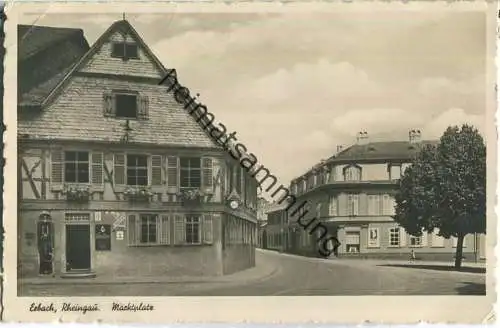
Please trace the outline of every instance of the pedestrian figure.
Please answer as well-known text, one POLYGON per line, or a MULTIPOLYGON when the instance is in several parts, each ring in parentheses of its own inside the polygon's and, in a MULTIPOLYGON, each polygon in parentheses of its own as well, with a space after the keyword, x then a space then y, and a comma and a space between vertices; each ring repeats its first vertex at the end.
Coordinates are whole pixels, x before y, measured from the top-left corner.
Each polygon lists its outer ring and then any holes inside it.
POLYGON ((410 263, 413 263, 416 259, 415 253, 413 249, 412 249, 410 253, 410 263))

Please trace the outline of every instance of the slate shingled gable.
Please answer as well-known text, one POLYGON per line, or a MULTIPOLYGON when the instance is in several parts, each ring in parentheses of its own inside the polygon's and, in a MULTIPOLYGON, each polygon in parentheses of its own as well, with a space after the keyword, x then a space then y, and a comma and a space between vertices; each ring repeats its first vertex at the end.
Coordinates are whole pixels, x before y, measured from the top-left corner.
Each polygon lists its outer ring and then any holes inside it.
POLYGON ((174 98, 172 92, 166 93, 166 87, 158 85, 157 81, 143 82, 138 82, 125 76, 115 79, 107 78, 98 74, 94 76, 87 74, 83 76, 75 74, 100 48, 110 35, 118 30, 125 31, 133 36, 139 46, 156 66, 161 74, 176 71, 166 69, 153 54, 137 33, 127 21, 123 20, 114 23, 96 42, 79 61, 66 72, 60 72, 66 75, 54 87, 50 80, 46 82, 52 90, 42 103, 42 110, 37 113, 21 117, 18 122, 18 134, 24 138, 49 141, 55 140, 62 141, 78 141, 120 143, 124 132, 124 120, 103 116, 102 102, 103 92, 108 92, 115 89, 137 89, 148 97, 150 106, 149 119, 137 121, 133 120, 129 123, 132 129, 130 142, 137 145, 192 147, 208 149, 221 149, 207 134, 196 120, 174 98))

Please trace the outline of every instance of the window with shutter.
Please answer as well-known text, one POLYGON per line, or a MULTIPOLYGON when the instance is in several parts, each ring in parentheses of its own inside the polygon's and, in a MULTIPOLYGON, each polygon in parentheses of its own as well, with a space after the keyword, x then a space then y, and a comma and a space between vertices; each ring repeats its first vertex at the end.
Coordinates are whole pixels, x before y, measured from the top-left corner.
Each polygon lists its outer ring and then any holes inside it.
POLYGON ((105 92, 103 95, 103 113, 105 117, 115 116, 114 96, 113 95, 111 92, 105 92))
POLYGON ((336 216, 338 215, 337 210, 337 197, 335 196, 330 196, 329 209, 329 215, 332 216, 336 216))
POLYGON ((169 156, 168 158, 167 156, 167 184, 170 190, 173 187, 174 191, 177 190, 178 186, 178 158, 173 156, 169 156))
POLYGON ((174 230, 174 241, 176 245, 180 245, 185 243, 185 235, 186 237, 185 228, 185 220, 183 216, 179 215, 175 215, 175 220, 174 225, 175 223, 174 230))
POLYGON ((93 154, 92 152, 92 184, 101 185, 103 184, 103 153, 98 152, 94 152, 93 154))
POLYGON ((137 118, 140 119, 144 120, 148 119, 149 113, 149 100, 148 96, 142 95, 138 97, 138 109, 137 118))
POLYGON ((204 232, 203 237, 203 242, 206 244, 212 244, 213 240, 213 220, 211 215, 207 213, 204 217, 203 228, 204 232))
POLYGON ((161 186, 163 181, 162 176, 162 156, 160 155, 152 155, 151 158, 151 185, 154 186, 161 186))
POLYGON ((136 235, 137 227, 137 216, 134 214, 132 214, 128 216, 127 228, 128 232, 128 245, 133 246, 137 244, 137 239, 136 235))
POLYGON ((63 152, 60 150, 53 150, 51 153, 51 183, 52 187, 61 187, 63 182, 63 175, 64 167, 63 160, 64 162, 63 156, 63 152))
POLYGON ((170 243, 170 219, 168 215, 162 215, 161 218, 161 236, 160 243, 165 245, 169 245, 170 243))
POLYGON ((406 238, 407 234, 406 230, 402 227, 400 227, 400 245, 398 245, 402 247, 406 246, 406 238))
POLYGON ((202 159, 202 171, 203 187, 207 190, 205 191, 209 191, 212 189, 213 185, 213 160, 210 158, 205 157, 203 158, 202 159))
POLYGON ((114 184, 117 185, 125 185, 126 183, 126 170, 125 155, 123 154, 114 154, 114 168, 113 172, 114 178, 114 184))

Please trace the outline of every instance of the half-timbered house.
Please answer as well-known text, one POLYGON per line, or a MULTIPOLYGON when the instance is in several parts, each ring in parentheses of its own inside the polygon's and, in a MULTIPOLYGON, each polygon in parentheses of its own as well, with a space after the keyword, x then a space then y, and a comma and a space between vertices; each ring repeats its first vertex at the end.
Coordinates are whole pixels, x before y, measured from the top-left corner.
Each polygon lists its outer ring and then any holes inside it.
POLYGON ((159 81, 172 70, 165 68, 126 19, 111 25, 91 48, 80 29, 33 26, 18 26, 18 39, 18 271, 21 276, 52 275, 58 277, 67 277, 104 275, 133 277, 161 275, 222 275, 255 266, 257 182, 218 144, 203 129, 200 125, 159 81), (233 201, 229 207, 228 195, 233 201))

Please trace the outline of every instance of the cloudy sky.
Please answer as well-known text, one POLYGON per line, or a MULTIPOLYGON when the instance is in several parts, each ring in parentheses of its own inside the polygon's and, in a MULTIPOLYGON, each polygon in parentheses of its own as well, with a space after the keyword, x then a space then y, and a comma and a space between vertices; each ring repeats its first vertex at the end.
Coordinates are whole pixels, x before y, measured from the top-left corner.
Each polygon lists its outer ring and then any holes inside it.
MULTIPOLYGON (((284 183, 299 175, 322 159, 331 156, 339 144, 346 146, 354 142, 356 133, 361 129, 367 130, 372 140, 406 140, 410 128, 421 128, 424 139, 438 138, 449 124, 471 123, 484 132, 485 122, 485 15, 478 12, 385 12, 365 12, 298 14, 200 14, 126 15, 128 19, 167 68, 176 68, 181 83, 195 93, 200 93, 200 99, 230 131, 237 131, 237 137, 284 183)), ((24 16, 20 23, 83 28, 87 39, 91 45, 112 22, 121 18, 121 14, 107 15, 55 15, 24 16)))

